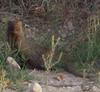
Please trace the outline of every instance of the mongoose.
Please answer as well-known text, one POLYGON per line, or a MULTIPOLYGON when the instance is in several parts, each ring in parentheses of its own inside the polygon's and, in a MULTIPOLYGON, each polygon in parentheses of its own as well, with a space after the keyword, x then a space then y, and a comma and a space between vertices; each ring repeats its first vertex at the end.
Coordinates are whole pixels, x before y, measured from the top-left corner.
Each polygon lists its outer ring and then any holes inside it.
MULTIPOLYGON (((22 21, 18 20, 13 20, 15 21, 10 21, 8 22, 7 37, 9 43, 12 49, 13 51, 13 49, 17 49, 28 58, 26 58, 26 63, 29 67, 30 68, 34 69, 32 68, 41 69, 45 69, 42 57, 42 54, 46 54, 46 52, 50 49, 42 47, 34 43, 35 42, 31 39, 32 40, 28 39, 27 38, 25 35, 27 33, 23 25, 22 21)), ((67 67, 67 70, 75 75, 83 77, 83 73, 81 73, 74 67, 73 62, 68 62, 64 63, 66 67, 65 70, 67 67)), ((86 77, 88 77, 87 75, 86 77)), ((66 55, 65 56, 66 58, 66 55)))
POLYGON ((8 22, 7 37, 8 43, 9 43, 13 51, 14 50, 16 49, 27 57, 26 63, 28 64, 29 68, 31 68, 44 69, 43 65, 42 54, 42 53, 45 51, 38 47, 35 43, 34 45, 34 43, 31 39, 31 41, 25 37, 25 34, 27 30, 25 30, 25 27, 24 29, 22 21, 18 20, 12 20, 14 21, 10 21, 8 22))

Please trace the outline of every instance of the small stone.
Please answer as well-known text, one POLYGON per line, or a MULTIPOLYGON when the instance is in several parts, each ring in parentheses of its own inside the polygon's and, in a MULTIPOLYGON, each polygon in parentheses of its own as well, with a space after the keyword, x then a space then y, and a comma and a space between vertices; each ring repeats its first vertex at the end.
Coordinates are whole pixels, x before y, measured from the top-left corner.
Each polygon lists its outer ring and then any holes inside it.
POLYGON ((64 80, 64 75, 62 74, 60 74, 53 79, 55 79, 59 81, 64 80))
POLYGON ((100 89, 98 87, 94 86, 93 87, 93 91, 96 92, 100 92, 100 89))
POLYGON ((34 83, 29 85, 30 91, 28 92, 42 92, 42 88, 39 83, 35 82, 34 83))
POLYGON ((21 68, 17 62, 16 62, 14 58, 10 57, 8 57, 6 61, 7 64, 13 69, 21 69, 21 68))

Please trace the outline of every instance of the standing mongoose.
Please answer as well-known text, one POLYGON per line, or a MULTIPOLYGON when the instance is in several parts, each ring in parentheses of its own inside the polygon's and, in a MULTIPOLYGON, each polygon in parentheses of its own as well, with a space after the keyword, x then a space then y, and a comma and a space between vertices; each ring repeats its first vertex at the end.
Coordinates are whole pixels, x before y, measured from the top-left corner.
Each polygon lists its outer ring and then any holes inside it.
POLYGON ((26 31, 21 20, 15 19, 17 20, 9 21, 8 22, 7 34, 7 38, 9 45, 10 45, 12 50, 16 50, 16 49, 20 52, 26 56, 26 61, 27 61, 26 63, 28 64, 29 68, 31 68, 44 69, 42 55, 46 50, 43 49, 45 48, 40 48, 42 47, 34 43, 35 42, 31 39, 26 37, 25 35, 27 34, 27 29, 26 31))

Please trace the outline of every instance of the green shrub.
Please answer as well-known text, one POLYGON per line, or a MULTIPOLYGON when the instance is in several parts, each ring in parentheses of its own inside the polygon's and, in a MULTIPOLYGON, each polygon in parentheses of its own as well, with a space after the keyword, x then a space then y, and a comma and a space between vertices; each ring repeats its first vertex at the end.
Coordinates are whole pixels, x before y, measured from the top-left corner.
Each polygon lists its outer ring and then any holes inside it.
MULTIPOLYGON (((72 50, 73 61, 75 61, 75 63, 78 68, 79 69, 83 69, 81 70, 86 69, 90 72, 93 71, 95 71, 95 68, 97 68, 96 64, 98 63, 98 60, 100 60, 100 29, 97 28, 100 27, 100 19, 98 17, 94 16, 91 16, 93 17, 89 19, 88 29, 85 33, 86 40, 82 41, 78 42, 80 43, 77 43, 76 47, 72 50)), ((100 65, 98 68, 100 69, 100 65)))

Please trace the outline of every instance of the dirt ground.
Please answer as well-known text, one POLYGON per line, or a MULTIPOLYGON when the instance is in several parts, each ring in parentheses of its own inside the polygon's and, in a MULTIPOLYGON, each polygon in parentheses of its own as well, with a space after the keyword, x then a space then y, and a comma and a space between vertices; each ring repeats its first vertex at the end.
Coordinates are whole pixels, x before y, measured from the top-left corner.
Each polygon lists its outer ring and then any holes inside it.
POLYGON ((29 73, 29 75, 31 75, 36 76, 34 77, 38 79, 37 80, 33 80, 27 83, 26 85, 26 89, 23 91, 14 90, 10 89, 10 88, 3 91, 4 92, 30 92, 26 90, 30 89, 29 88, 28 85, 34 83, 32 82, 36 81, 42 86, 43 90, 43 92, 100 92, 100 86, 96 86, 96 84, 92 81, 87 80, 89 79, 84 79, 77 76, 74 76, 74 75, 67 72, 63 72, 59 73, 51 72, 47 74, 43 71, 32 71, 32 69, 29 73))

